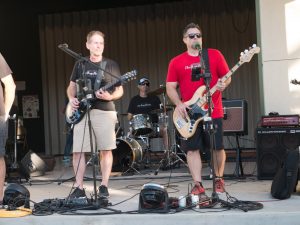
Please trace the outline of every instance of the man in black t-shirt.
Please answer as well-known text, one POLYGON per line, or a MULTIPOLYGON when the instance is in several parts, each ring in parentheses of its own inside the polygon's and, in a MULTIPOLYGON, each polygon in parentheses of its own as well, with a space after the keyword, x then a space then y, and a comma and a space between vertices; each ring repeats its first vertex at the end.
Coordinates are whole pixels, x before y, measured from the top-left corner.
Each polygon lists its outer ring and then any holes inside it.
MULTIPOLYGON (((92 129, 93 150, 100 151, 100 165, 102 177, 99 192, 100 197, 108 197, 108 183, 113 161, 112 149, 116 149, 116 144, 115 125, 117 122, 117 116, 114 101, 120 98, 123 94, 123 86, 117 86, 105 91, 103 86, 114 82, 116 78, 120 77, 120 72, 118 64, 112 60, 103 57, 104 43, 104 34, 99 31, 92 31, 87 34, 87 39, 86 46, 90 53, 86 60, 80 60, 76 62, 70 79, 70 83, 67 89, 68 98, 73 110, 77 110, 80 105, 80 97, 81 95, 79 85, 75 82, 81 79, 85 83, 84 87, 90 88, 86 96, 93 95, 92 108, 90 112, 90 116, 92 129), (92 63, 99 65, 97 66, 93 65, 92 63), (103 70, 99 69, 100 66, 103 70)), ((86 167, 85 152, 91 152, 89 131, 86 113, 79 123, 75 124, 73 132, 73 166, 76 179, 75 186, 75 190, 71 193, 71 198, 86 198, 85 192, 83 188, 83 179, 86 167)))
POLYGON ((0 78, 1 82, 0 87, 0 205, 2 205, 3 197, 3 191, 6 172, 6 167, 4 158, 5 152, 5 146, 7 137, 8 125, 7 120, 8 122, 9 113, 13 103, 15 96, 15 89, 16 87, 12 76, 12 72, 10 68, 3 57, 1 53, 0 54, 0 78))
MULTIPOLYGON (((151 113, 151 111, 155 110, 160 109, 161 105, 161 102, 159 98, 155 95, 148 95, 150 84, 150 82, 148 78, 144 77, 138 80, 138 84, 139 94, 133 97, 130 101, 128 109, 128 114, 127 118, 131 122, 135 115, 141 114, 144 115, 148 115, 152 123, 152 125, 157 124, 159 125, 159 134, 162 136, 164 144, 164 150, 168 149, 168 140, 167 129, 165 125, 160 123, 159 124, 159 119, 157 113, 151 113)), ((156 129, 153 126, 152 129, 156 129)))

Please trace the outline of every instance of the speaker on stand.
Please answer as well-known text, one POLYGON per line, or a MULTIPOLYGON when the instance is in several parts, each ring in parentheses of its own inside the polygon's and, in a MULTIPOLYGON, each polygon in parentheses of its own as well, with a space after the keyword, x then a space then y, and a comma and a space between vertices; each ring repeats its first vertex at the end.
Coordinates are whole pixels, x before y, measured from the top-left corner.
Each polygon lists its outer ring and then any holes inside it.
POLYGON ((300 144, 300 127, 284 127, 280 128, 276 127, 274 128, 256 128, 257 153, 257 178, 263 180, 272 180, 274 177, 277 171, 280 167, 285 155, 287 150, 297 148, 300 144))
MULTIPOLYGON (((248 133, 248 120, 247 105, 247 101, 244 99, 231 99, 229 100, 223 100, 223 108, 224 112, 223 125, 224 136, 233 136, 235 137, 236 145, 236 165, 234 175, 234 177, 240 178, 244 176, 244 174, 242 164, 241 153, 241 149, 239 141, 239 137, 243 135, 247 135, 248 133)), ((225 175, 223 176, 227 176, 229 175, 225 175)))
POLYGON ((30 150, 29 151, 21 161, 20 163, 20 167, 21 171, 23 171, 26 177, 31 177, 40 176, 44 175, 46 170, 47 170, 47 166, 43 159, 38 156, 37 154, 30 150))

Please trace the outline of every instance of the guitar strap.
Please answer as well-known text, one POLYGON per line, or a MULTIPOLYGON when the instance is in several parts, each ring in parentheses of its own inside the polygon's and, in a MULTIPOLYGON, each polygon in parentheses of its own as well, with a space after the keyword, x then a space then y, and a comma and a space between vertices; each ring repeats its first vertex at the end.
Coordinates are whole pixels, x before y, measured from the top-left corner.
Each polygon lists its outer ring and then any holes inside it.
POLYGON ((100 63, 100 68, 102 69, 98 69, 97 75, 94 85, 94 91, 98 90, 100 88, 101 82, 104 76, 104 72, 107 62, 107 61, 102 60, 100 63))
POLYGON ((208 54, 208 50, 207 48, 203 48, 202 51, 202 56, 205 66, 205 73, 210 73, 209 60, 208 54))

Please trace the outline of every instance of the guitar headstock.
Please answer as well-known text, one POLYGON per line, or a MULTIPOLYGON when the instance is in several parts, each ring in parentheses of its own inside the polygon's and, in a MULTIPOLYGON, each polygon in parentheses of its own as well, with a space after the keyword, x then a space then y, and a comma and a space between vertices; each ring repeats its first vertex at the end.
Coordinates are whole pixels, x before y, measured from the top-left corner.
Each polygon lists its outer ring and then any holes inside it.
POLYGON ((240 62, 242 63, 246 62, 250 62, 254 54, 258 54, 260 52, 260 48, 257 46, 255 45, 257 44, 253 44, 252 47, 251 46, 248 50, 247 48, 244 52, 241 52, 240 57, 240 62))
POLYGON ((136 79, 137 73, 137 71, 135 70, 131 70, 133 71, 128 72, 121 77, 122 83, 125 83, 131 80, 132 80, 136 79))
POLYGON ((296 80, 298 79, 294 79, 289 82, 296 85, 300 85, 300 81, 296 80))

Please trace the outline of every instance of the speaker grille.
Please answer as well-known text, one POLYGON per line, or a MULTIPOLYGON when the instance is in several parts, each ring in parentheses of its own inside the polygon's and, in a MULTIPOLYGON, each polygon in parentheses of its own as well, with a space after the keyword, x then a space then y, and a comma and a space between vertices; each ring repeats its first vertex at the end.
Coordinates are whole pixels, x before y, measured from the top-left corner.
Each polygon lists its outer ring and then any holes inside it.
POLYGON ((223 100, 224 117, 223 121, 223 125, 224 135, 230 135, 235 134, 242 135, 246 135, 248 134, 247 117, 247 104, 246 100, 242 99, 233 99, 231 100, 223 100))
POLYGON ((47 168, 46 163, 35 153, 31 151, 29 151, 24 157, 21 161, 21 164, 22 168, 26 173, 27 174, 33 177, 36 176, 40 176, 44 175, 47 168))
POLYGON ((257 143, 257 175, 258 179, 273 179, 282 162, 287 151, 297 148, 300 144, 300 128, 257 128, 256 131, 257 139, 256 137, 257 143))

